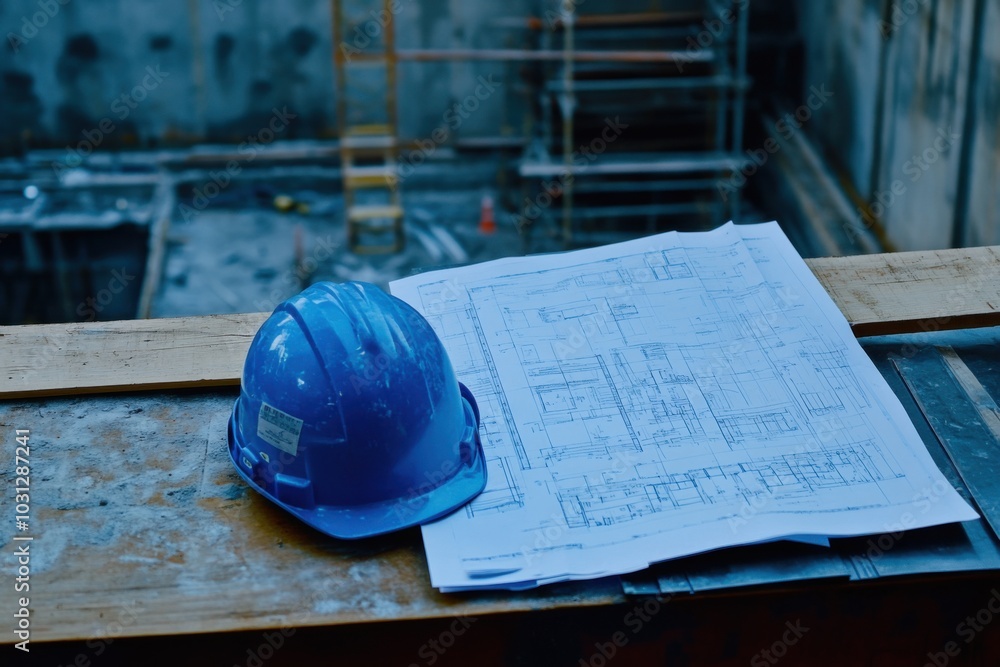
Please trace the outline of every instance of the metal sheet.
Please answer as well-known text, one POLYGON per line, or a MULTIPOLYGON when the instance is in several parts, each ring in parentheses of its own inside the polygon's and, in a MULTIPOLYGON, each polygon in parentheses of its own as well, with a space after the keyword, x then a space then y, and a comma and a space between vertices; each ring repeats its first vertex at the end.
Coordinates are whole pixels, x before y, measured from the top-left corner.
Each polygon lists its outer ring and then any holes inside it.
POLYGON ((1000 441, 997 436, 1000 429, 1000 410, 990 395, 951 347, 929 348, 909 358, 898 358, 893 361, 938 439, 947 452, 966 485, 974 501, 997 536, 1000 536, 1000 441))
POLYGON ((836 552, 824 547, 787 542, 777 542, 731 550, 725 550, 675 562, 658 567, 655 574, 661 594, 687 592, 694 593, 706 591, 822 579, 848 579, 852 572, 836 552))

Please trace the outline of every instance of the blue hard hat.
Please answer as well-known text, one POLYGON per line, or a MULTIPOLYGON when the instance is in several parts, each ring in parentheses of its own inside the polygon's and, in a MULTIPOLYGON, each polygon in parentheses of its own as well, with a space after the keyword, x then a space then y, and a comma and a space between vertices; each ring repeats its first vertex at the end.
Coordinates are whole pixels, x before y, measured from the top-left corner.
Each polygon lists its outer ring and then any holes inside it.
POLYGON ((412 307, 369 283, 317 283, 278 306, 257 332, 247 355, 238 399, 229 424, 229 453, 238 472, 253 488, 306 523, 327 534, 342 538, 362 538, 425 523, 450 513, 478 495, 487 483, 484 456, 478 432, 479 413, 471 392, 458 381, 444 347, 427 321, 412 307))

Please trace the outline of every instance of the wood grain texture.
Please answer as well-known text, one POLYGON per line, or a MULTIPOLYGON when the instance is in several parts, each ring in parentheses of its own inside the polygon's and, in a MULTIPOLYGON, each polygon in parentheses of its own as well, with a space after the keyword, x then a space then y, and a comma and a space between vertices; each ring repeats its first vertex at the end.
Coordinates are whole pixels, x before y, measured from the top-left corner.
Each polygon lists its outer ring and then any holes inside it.
POLYGON ((0 398, 9 398, 232 385, 239 383, 243 361, 252 338, 266 317, 265 313, 129 321, 0 327, 0 398))
MULTIPOLYGON (((77 394, 238 385, 249 342, 268 314, 243 314, 116 322, 0 327, 0 399, 77 394)), ((869 255, 805 260, 860 337, 1000 325, 1000 246, 978 248, 869 255)))
MULTIPOLYGON (((333 625, 614 604, 626 600, 616 579, 558 585, 519 594, 504 592, 444 596, 432 588, 418 528, 362 541, 337 540, 312 529, 261 496, 240 479, 228 457, 227 424, 237 392, 234 388, 198 392, 72 397, 0 403, 0 429, 31 429, 31 508, 30 521, 31 551, 30 594, 32 650, 38 642, 333 625)), ((0 607, 13 611, 17 597, 12 580, 0 590, 0 607)), ((12 528, 0 534, 0 549, 9 554, 18 545, 12 528)), ((13 488, 13 465, 0 468, 0 481, 13 488)), ((7 517, 14 513, 13 494, 0 500, 7 517)), ((0 644, 17 642, 10 630, 0 634, 0 644)))
POLYGON ((918 333, 1000 325, 1000 246, 976 248, 910 252, 805 260, 850 323, 857 337, 906 333, 918 333))

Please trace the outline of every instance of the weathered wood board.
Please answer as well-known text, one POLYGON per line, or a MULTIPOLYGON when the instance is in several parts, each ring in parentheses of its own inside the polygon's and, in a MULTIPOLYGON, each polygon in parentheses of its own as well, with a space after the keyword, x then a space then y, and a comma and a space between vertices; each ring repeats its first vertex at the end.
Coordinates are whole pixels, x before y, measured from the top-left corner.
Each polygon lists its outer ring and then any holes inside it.
MULTIPOLYGON (((115 322, 0 327, 0 399, 77 394, 238 385, 247 348, 267 313, 244 314, 115 322)), ((857 336, 921 332, 1000 325, 1000 247, 994 247, 811 259, 806 261, 846 317, 857 336)))
POLYGON ((1000 325, 1000 246, 976 248, 909 252, 806 260, 814 273, 851 324, 853 331, 857 337, 906 333, 918 333, 1000 325))
MULTIPOLYGON (((30 544, 30 591, 14 592, 15 561, 11 558, 2 568, 10 583, 0 593, 0 606, 14 611, 18 595, 30 598, 32 642, 119 638, 416 619, 609 604, 625 601, 618 581, 576 583, 516 594, 505 592, 460 596, 444 596, 431 587, 418 529, 361 541, 338 540, 313 530, 250 489, 236 474, 227 452, 227 425, 236 390, 211 390, 180 395, 167 392, 44 399, 23 403, 0 402, 0 436, 13 443, 15 429, 30 429, 30 530, 16 534, 35 538, 29 542, 13 542, 14 494, 0 497, 0 508, 10 520, 10 529, 0 533, 0 549, 11 555, 18 546, 30 544)), ((14 488, 14 466, 2 466, 0 480, 7 488, 14 488)), ((9 629, 0 636, 0 644, 18 641, 9 629)))
POLYGON ((247 349, 267 313, 145 320, 0 327, 0 398, 19 398, 23 397, 218 386, 238 384, 247 349))

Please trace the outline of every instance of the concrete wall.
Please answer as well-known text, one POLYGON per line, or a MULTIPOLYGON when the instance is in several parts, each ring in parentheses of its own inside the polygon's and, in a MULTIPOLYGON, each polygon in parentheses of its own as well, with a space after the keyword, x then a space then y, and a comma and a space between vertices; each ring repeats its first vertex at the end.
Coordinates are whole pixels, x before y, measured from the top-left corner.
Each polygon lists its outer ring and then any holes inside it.
POLYGON ((842 166, 863 193, 871 190, 871 170, 875 155, 875 133, 878 95, 873 94, 879 87, 879 62, 881 39, 878 28, 881 0, 841 0, 821 9, 822 2, 802 3, 802 32, 807 62, 805 88, 826 86, 835 95, 830 102, 817 110, 809 125, 828 151, 835 151, 842 166))
POLYGON ((1000 108, 1000 46, 990 37, 1000 26, 1000 8, 990 0, 819 0, 804 4, 802 33, 807 47, 806 84, 827 82, 837 94, 808 127, 834 165, 848 180, 879 219, 890 241, 900 250, 1000 243, 1000 221, 997 217, 1000 176, 996 121, 1000 108))
MULTIPOLYGON (((21 145, 61 147, 100 135, 101 147, 189 144, 198 141, 241 141, 266 125, 274 109, 286 107, 299 117, 280 136, 286 138, 335 136, 336 130, 331 0, 210 0, 166 2, 159 0, 3 0, 0 4, 0 117, 0 151, 8 152, 21 145)), ((457 0, 398 0, 399 11, 395 18, 398 48, 475 48, 516 45, 525 39, 523 31, 498 30, 490 24, 493 17, 528 14, 529 0, 513 0, 503 3, 468 3, 457 0)), ((402 135, 415 138, 429 136, 449 107, 474 93, 479 75, 491 75, 509 88, 513 68, 501 63, 401 64, 398 93, 402 135)), ((455 135, 499 135, 507 89, 501 88, 459 127, 455 135)), ((380 1, 344 0, 345 16, 362 26, 376 19, 380 1)), ((372 71, 357 75, 371 90, 366 102, 373 113, 382 108, 383 89, 374 84, 372 71)), ((343 42, 351 46, 356 35, 349 24, 343 42)))
POLYGON ((1000 25, 1000 4, 987 1, 982 22, 983 35, 977 70, 970 94, 970 150, 967 157, 968 171, 966 184, 968 188, 966 208, 959 215, 959 240, 966 245, 983 245, 1000 244, 1000 125, 1000 41, 993 36, 1000 25))

